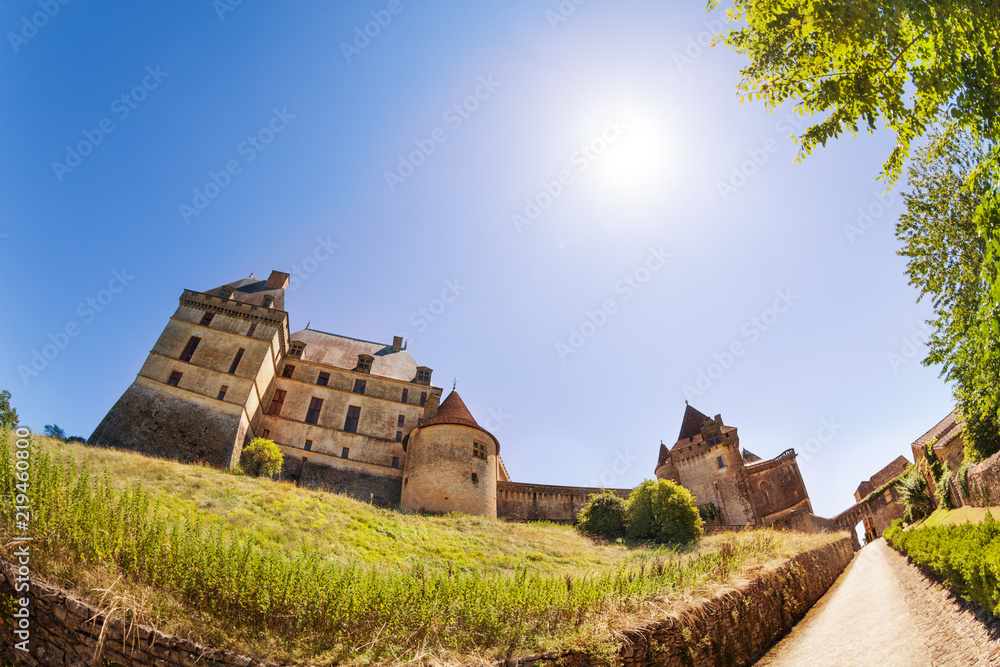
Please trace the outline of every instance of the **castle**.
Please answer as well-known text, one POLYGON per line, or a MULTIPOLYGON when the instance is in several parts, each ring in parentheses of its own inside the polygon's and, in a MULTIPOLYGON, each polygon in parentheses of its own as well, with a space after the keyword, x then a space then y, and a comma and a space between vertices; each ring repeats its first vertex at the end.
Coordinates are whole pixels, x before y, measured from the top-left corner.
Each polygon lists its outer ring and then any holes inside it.
MULTIPOLYGON (((442 390, 431 383, 432 368, 417 365, 399 336, 386 345, 305 328, 292 334, 284 302, 289 274, 273 270, 266 280, 249 277, 203 292, 184 290, 177 307, 135 379, 89 437, 90 444, 119 447, 182 461, 201 461, 223 468, 238 464, 244 444, 256 436, 272 439, 285 453, 281 476, 302 485, 338 491, 375 504, 433 512, 457 512, 522 520, 572 521, 596 489, 512 482, 501 459, 499 440, 476 421, 454 389, 442 402, 442 390)), ((678 442, 669 450, 662 443, 655 476, 676 481, 691 490, 710 525, 769 525, 792 512, 812 512, 792 449, 767 462, 740 448, 737 430, 686 406, 678 442)), ((613 489, 617 495, 627 496, 629 489, 613 489)))

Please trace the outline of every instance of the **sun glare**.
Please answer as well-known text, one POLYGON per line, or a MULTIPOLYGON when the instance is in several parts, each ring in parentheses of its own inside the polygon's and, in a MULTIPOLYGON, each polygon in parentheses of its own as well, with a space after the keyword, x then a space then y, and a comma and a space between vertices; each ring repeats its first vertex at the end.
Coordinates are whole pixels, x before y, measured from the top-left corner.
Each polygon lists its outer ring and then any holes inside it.
POLYGON ((641 197, 647 194, 653 194, 660 189, 672 165, 671 145, 665 138, 663 128, 644 119, 629 118, 614 142, 609 144, 603 156, 594 162, 599 174, 599 188, 610 195, 641 197))

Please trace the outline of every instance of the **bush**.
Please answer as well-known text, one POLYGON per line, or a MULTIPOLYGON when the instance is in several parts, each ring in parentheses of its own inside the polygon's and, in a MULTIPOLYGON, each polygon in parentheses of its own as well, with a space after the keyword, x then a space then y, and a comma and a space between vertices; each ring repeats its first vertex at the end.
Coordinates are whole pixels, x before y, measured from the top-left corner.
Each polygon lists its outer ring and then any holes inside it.
POLYGON ((259 437, 254 439, 244 447, 241 459, 241 466, 246 473, 253 476, 273 477, 279 473, 282 467, 283 455, 280 449, 273 441, 259 437))
POLYGON ((936 495, 938 502, 938 507, 944 509, 952 509, 952 505, 950 491, 950 479, 952 475, 949 465, 945 461, 940 477, 936 478, 936 495))
POLYGON ((928 488, 927 481, 919 465, 913 465, 901 476, 897 485, 904 507, 904 520, 908 523, 912 523, 929 515, 933 510, 933 503, 928 488))
POLYGON ((689 543, 700 538, 703 531, 703 523, 693 497, 687 489, 669 480, 646 480, 633 490, 628 500, 626 515, 626 530, 629 538, 639 540, 649 540, 664 543, 689 543))
POLYGON ((609 540, 614 540, 625 536, 626 501, 608 491, 604 491, 599 494, 592 495, 577 517, 577 528, 583 532, 591 535, 609 540))
POLYGON ((53 425, 44 425, 44 436, 54 437, 65 441, 66 437, 64 429, 63 429, 57 425, 51 424, 53 425))

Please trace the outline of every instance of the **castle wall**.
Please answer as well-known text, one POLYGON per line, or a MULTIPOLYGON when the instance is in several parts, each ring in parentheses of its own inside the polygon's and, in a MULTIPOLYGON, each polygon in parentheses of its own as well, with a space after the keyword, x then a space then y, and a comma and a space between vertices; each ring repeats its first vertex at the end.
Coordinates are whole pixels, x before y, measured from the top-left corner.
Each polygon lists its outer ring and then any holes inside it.
POLYGON ((492 437, 479 429, 467 426, 448 424, 435 424, 414 430, 409 437, 400 506, 405 510, 423 510, 431 512, 456 512, 493 517, 497 516, 497 446, 492 437), (473 456, 474 442, 485 446, 487 454, 486 460, 473 456), (472 474, 477 474, 477 481, 473 481, 472 474))
POLYGON ((88 440, 90 444, 117 447, 186 462, 198 460, 220 467, 228 467, 237 462, 241 451, 246 422, 242 407, 189 393, 165 384, 159 384, 139 376, 111 409, 88 440))
POLYGON ((364 463, 286 447, 281 447, 285 456, 280 478, 296 481, 299 486, 324 490, 346 495, 362 501, 385 507, 399 507, 403 473, 402 468, 391 468, 364 463))
MULTIPOLYGON (((602 488, 572 487, 504 482, 497 484, 497 516, 507 519, 519 521, 532 521, 541 520, 562 523, 571 523, 592 495, 602 493, 602 488)), ((632 489, 610 489, 618 497, 627 498, 632 489)))
POLYGON ((738 438, 724 439, 723 444, 712 446, 703 446, 699 449, 698 444, 673 450, 671 456, 681 484, 691 492, 697 505, 715 504, 724 525, 743 525, 756 523, 747 483, 742 458, 739 453, 738 438), (718 462, 720 455, 726 465, 720 468, 718 462))
POLYGON ((794 450, 787 450, 774 459, 755 463, 746 466, 753 497, 753 501, 759 515, 766 523, 768 516, 795 506, 804 501, 808 502, 808 495, 796 461, 794 450))
POLYGON ((391 467, 393 458, 399 459, 399 469, 403 468, 406 455, 400 442, 361 434, 349 433, 317 425, 308 424, 303 421, 265 415, 262 422, 263 428, 268 430, 268 437, 283 447, 295 450, 297 455, 322 454, 341 459, 344 447, 348 449, 348 459, 379 466, 391 467), (304 449, 307 438, 312 441, 311 452, 304 449))

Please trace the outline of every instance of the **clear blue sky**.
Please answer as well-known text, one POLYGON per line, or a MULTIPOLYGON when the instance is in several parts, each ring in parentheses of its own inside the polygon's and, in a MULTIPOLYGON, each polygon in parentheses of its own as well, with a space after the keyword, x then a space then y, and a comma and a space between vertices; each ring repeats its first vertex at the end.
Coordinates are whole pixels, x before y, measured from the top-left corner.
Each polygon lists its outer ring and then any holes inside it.
POLYGON ((49 422, 86 437, 132 380, 186 288, 198 290, 279 268, 299 277, 286 302, 294 331, 305 326, 385 343, 404 333, 415 360, 434 369, 434 383, 449 390, 453 378, 474 415, 497 433, 508 470, 516 481, 629 487, 652 475, 660 442, 676 439, 685 401, 738 427, 744 446, 766 459, 794 446, 806 483, 818 513, 829 516, 849 506, 856 486, 898 455, 951 409, 950 392, 935 368, 921 367, 923 322, 930 312, 907 282, 892 227, 903 208, 897 193, 880 202, 879 168, 893 141, 887 135, 840 139, 798 165, 786 115, 768 116, 759 103, 739 105, 734 88, 741 60, 723 48, 702 48, 710 28, 702 3, 586 2, 561 16, 558 2, 216 2, 87 4, 11 0, 0 7, 2 82, 0 259, 8 276, 0 386, 11 390, 23 420, 39 430, 49 422), (44 369, 21 377, 51 342, 44 369), (873 213, 859 227, 859 208, 873 213))

